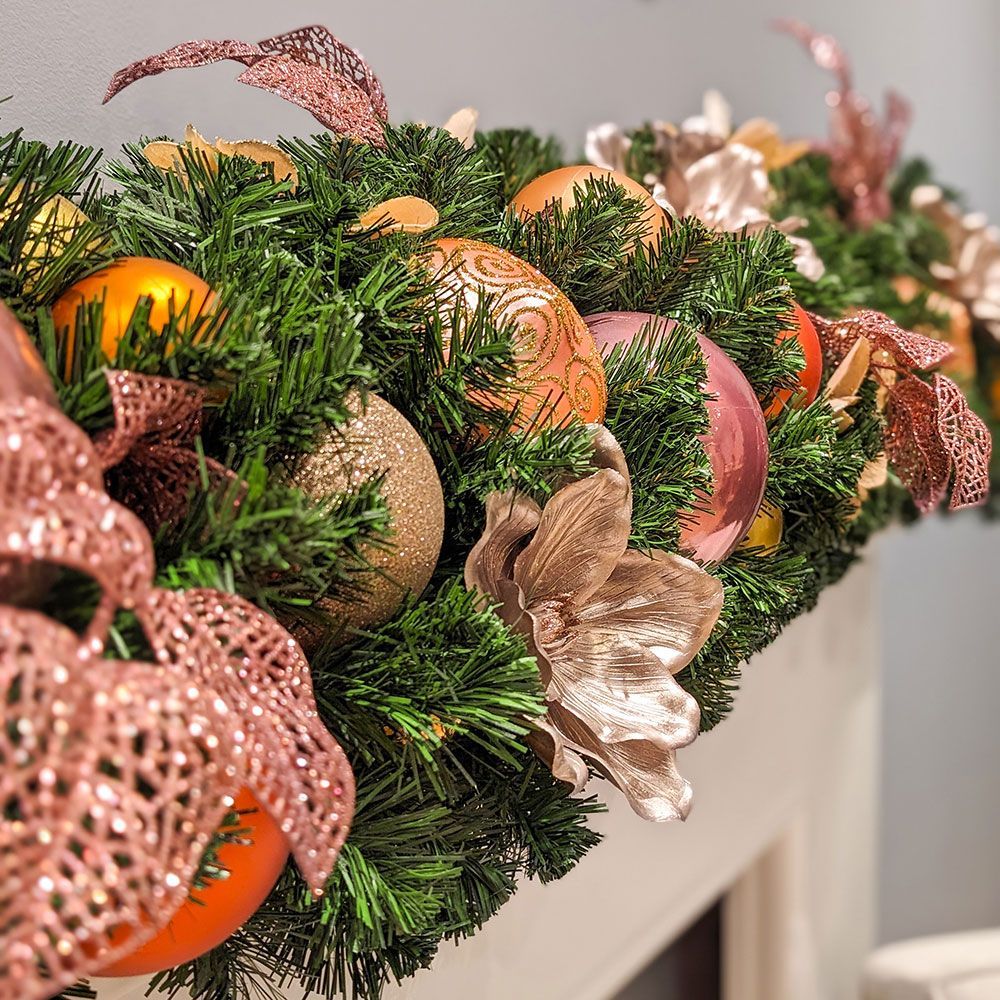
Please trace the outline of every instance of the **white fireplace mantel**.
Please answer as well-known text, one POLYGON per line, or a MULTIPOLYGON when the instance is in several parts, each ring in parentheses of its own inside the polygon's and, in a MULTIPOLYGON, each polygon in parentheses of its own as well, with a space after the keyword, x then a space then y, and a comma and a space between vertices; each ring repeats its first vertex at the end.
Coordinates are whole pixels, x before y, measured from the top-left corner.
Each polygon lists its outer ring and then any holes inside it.
MULTIPOLYGON (((527 884, 473 939, 443 947, 431 969, 388 991, 386 1000, 608 1000, 715 900, 735 886, 726 915, 726 1000, 842 1000, 856 996, 856 974, 874 939, 878 695, 876 614, 873 605, 874 576, 871 565, 860 565, 843 582, 823 594, 818 609, 794 622, 776 643, 747 667, 732 717, 679 755, 680 767, 695 787, 695 807, 686 824, 653 825, 639 820, 605 781, 598 786, 610 809, 592 822, 606 837, 567 877, 551 885, 527 884)), ((102 981, 99 1000, 139 1000, 142 980, 102 981)))
POLYGON ((824 593, 816 610, 794 622, 772 647, 746 667, 735 710, 725 723, 679 754, 680 769, 695 787, 695 806, 685 824, 653 825, 635 818, 622 798, 601 782, 600 793, 609 800, 609 812, 593 820, 606 838, 567 877, 551 885, 527 884, 473 939, 444 947, 432 967, 388 995, 393 1000, 607 1000, 743 875, 748 879, 726 917, 729 961, 740 969, 726 984, 726 1000, 844 1000, 855 997, 857 972, 874 941, 878 697, 877 640, 873 566, 862 564, 838 585, 824 593), (777 876, 784 912, 754 906, 755 887, 777 876), (771 856, 761 872, 754 873, 754 864, 774 844, 792 849, 789 858, 771 856), (746 955, 731 955, 733 947, 772 956, 755 970, 746 955))

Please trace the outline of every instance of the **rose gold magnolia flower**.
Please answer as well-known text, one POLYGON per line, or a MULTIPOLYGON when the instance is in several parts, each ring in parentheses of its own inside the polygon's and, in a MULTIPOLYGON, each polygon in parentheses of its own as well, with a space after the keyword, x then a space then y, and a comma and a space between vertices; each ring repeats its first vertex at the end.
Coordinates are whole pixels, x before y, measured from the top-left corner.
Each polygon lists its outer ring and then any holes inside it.
MULTIPOLYGON (((654 149, 660 169, 643 178, 658 203, 673 216, 697 218, 714 231, 733 232, 746 228, 751 234, 772 226, 787 235, 795 250, 795 267, 806 277, 814 281, 823 275, 825 267, 809 241, 794 234, 807 223, 797 216, 775 221, 768 213, 774 196, 767 171, 789 164, 809 150, 806 143, 783 143, 775 126, 763 119, 751 119, 733 133, 729 106, 718 92, 711 91, 705 94, 702 114, 685 120, 680 127, 664 122, 653 123, 654 149)), ((617 125, 607 123, 588 130, 586 142, 587 158, 596 165, 617 170, 625 170, 632 142, 617 125)))
POLYGON ((589 778, 585 756, 623 791, 634 810, 645 819, 660 821, 687 817, 692 791, 675 767, 674 751, 694 740, 699 728, 699 706, 673 679, 700 649, 718 619, 723 596, 719 581, 685 558, 660 551, 647 554, 628 548, 631 514, 631 489, 624 457, 609 431, 598 430, 597 473, 559 489, 543 508, 517 492, 494 493, 488 500, 486 530, 465 563, 466 584, 498 602, 497 613, 526 639, 540 666, 548 713, 536 721, 530 744, 551 766, 554 775, 581 790, 589 778))

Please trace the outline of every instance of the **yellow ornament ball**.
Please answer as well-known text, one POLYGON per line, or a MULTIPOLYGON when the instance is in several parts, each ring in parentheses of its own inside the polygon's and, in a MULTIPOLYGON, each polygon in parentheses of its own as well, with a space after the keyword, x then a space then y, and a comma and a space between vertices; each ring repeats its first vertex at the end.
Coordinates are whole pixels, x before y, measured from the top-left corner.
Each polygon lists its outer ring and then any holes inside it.
POLYGON ((762 557, 775 555, 783 536, 783 514, 780 508, 766 500, 762 504, 746 536, 739 546, 740 550, 756 549, 755 554, 762 557))
POLYGON ((141 299, 150 299, 149 323, 152 328, 161 328, 168 324, 172 315, 180 317, 180 330, 189 329, 197 319, 213 309, 216 303, 216 295, 207 283, 194 273, 174 263, 145 257, 121 258, 108 266, 76 282, 62 294, 52 307, 53 322, 57 333, 65 331, 68 379, 76 333, 77 310, 79 306, 96 301, 103 302, 101 337, 102 350, 107 360, 112 360, 134 312, 141 299))
MULTIPOLYGON (((351 491, 372 478, 381 476, 381 492, 390 511, 392 535, 387 546, 368 546, 361 554, 371 569, 357 576, 357 591, 342 598, 323 598, 316 604, 341 627, 370 628, 391 619, 409 592, 419 594, 427 586, 438 560, 443 539, 445 514, 443 491, 434 462, 423 440, 402 414, 380 397, 368 393, 365 407, 357 392, 346 399, 347 409, 356 415, 345 426, 333 427, 322 433, 315 449, 296 458, 290 465, 289 481, 309 496, 317 499, 351 491)), ((295 633, 305 647, 314 647, 322 637, 312 626, 304 626, 295 633)))
POLYGON ((589 180, 601 180, 612 181, 625 190, 628 195, 641 201, 645 206, 643 216, 644 230, 641 240, 648 247, 654 249, 659 246, 662 230, 669 225, 669 218, 645 187, 624 173, 590 165, 580 165, 561 168, 543 174, 533 180, 514 196, 510 205, 524 217, 545 211, 550 206, 557 202, 565 212, 575 206, 578 197, 585 192, 589 180))

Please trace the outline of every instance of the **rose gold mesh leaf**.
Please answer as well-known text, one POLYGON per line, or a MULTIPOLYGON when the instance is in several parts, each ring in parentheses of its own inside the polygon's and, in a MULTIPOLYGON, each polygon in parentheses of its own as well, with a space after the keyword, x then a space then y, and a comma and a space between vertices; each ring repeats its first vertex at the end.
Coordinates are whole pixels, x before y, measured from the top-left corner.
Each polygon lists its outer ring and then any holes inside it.
POLYGON ((205 683, 217 690, 240 720, 249 767, 249 783, 288 836, 300 870, 314 890, 322 891, 348 832, 354 808, 354 779, 342 750, 317 717, 307 661, 297 643, 275 621, 244 599, 208 590, 193 590, 177 594, 160 591, 138 612, 159 660, 174 662, 194 662, 205 683))
POLYGON ((937 420, 938 432, 954 466, 954 480, 949 506, 952 510, 983 504, 989 495, 989 470, 992 442, 988 427, 970 408, 962 392, 952 380, 944 376, 936 375, 933 381, 933 388, 937 398, 937 420))
MULTIPOLYGON (((954 349, 946 343, 901 328, 887 316, 874 310, 862 310, 850 316, 831 321, 813 313, 808 314, 817 331, 827 365, 837 365, 845 358, 859 337, 865 337, 876 351, 888 351, 900 369, 913 369, 928 370, 937 366, 952 355, 954 349)), ((878 360, 873 358, 873 365, 878 367, 878 360)))
POLYGON ((337 38, 326 27, 319 25, 311 25, 262 40, 259 44, 261 51, 268 53, 281 53, 291 55, 299 61, 313 63, 356 84, 369 96, 373 109, 382 121, 388 120, 387 103, 381 83, 360 53, 337 38))
POLYGON ((117 71, 111 80, 102 103, 106 103, 124 89, 140 79, 178 68, 190 68, 230 59, 246 63, 261 55, 259 47, 250 43, 234 40, 191 40, 177 45, 162 52, 136 61, 117 71))
POLYGON ((39 613, 0 607, 0 693, 5 705, 4 725, 0 729, 0 797, 5 809, 0 831, 0 1000, 41 1000, 82 977, 95 972, 155 934, 183 902, 202 855, 243 778, 227 758, 236 738, 230 718, 183 677, 148 664, 95 660, 79 655, 79 639, 70 631, 39 613), (115 927, 132 927, 132 937, 109 949, 104 935, 115 927))
MULTIPOLYGON (((93 453, 90 441, 84 433, 47 404, 33 397, 23 397, 17 401, 5 401, 0 407, 0 508, 6 508, 23 498, 27 500, 55 495, 59 490, 82 483, 97 490, 102 486, 99 464, 92 461, 93 453)), ((0 601, 14 603, 37 601, 44 593, 51 575, 40 565, 30 565, 26 554, 12 558, 0 557, 0 601)))
MULTIPOLYGON (((191 448, 202 425, 204 394, 200 388, 187 382, 130 372, 106 371, 116 425, 98 436, 95 447, 108 474, 108 488, 111 495, 134 511, 151 531, 180 520, 187 508, 190 488, 198 479, 202 461, 191 448)), ((213 459, 204 458, 212 489, 223 489, 235 480, 234 474, 213 459)))
POLYGON ((238 788, 249 782, 282 822, 308 880, 321 889, 347 832, 354 801, 353 777, 339 747, 318 722, 307 666, 297 645, 273 620, 246 602, 206 590, 182 595, 150 589, 152 558, 149 539, 133 515, 90 484, 100 481, 100 462, 86 437, 65 416, 33 399, 0 405, 0 478, 7 502, 0 515, 4 552, 77 566, 107 588, 86 641, 39 613, 0 606, 0 694, 6 711, 0 733, 0 797, 5 815, 0 831, 0 1000, 40 1000, 130 950, 164 926, 182 901, 205 848, 238 788), (157 653, 157 664, 98 659, 112 611, 133 605, 157 653), (104 933, 122 925, 136 932, 116 949, 108 949, 104 933))
POLYGON ((885 440, 885 449, 896 474, 911 494, 915 504, 921 512, 926 513, 936 508, 944 497, 952 467, 951 456, 942 439, 938 426, 936 393, 931 386, 913 376, 899 380, 889 391, 885 440))
POLYGON ((377 78, 360 54, 333 36, 327 29, 315 25, 266 39, 257 45, 233 40, 218 41, 204 40, 183 43, 161 53, 133 63, 116 73, 112 79, 105 97, 105 102, 139 79, 172 69, 193 67, 226 59, 242 62, 248 68, 237 78, 241 82, 267 90, 306 109, 328 128, 377 146, 384 146, 384 125, 388 116, 384 92, 377 78))
POLYGON ((332 75, 317 65, 299 61, 291 56, 278 54, 257 60, 240 74, 237 81, 269 91, 307 110, 322 124, 335 133, 345 134, 377 147, 384 146, 384 123, 377 114, 370 98, 358 85, 344 77, 332 75))
POLYGON ((95 441, 95 448, 106 470, 121 461, 139 441, 151 438, 159 443, 189 447, 201 429, 204 392, 198 387, 188 382, 131 372, 110 370, 105 373, 111 397, 115 423, 112 429, 102 432, 95 441))
POLYGON ((132 608, 150 589, 155 567, 151 542, 147 531, 133 514, 106 495, 85 487, 38 501, 30 507, 16 502, 0 511, 0 556, 28 561, 44 562, 76 570, 95 579, 102 589, 102 598, 88 631, 88 638, 102 643, 116 608, 132 608))

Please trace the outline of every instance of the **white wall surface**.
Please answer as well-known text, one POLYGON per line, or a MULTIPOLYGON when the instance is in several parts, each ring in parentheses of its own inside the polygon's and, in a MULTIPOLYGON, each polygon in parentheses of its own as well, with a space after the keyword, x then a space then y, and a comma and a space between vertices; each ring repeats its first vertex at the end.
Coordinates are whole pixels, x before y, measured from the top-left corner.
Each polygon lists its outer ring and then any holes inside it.
MULTIPOLYGON (((738 117, 762 114, 776 119, 791 134, 818 135, 825 130, 822 98, 829 81, 790 40, 768 31, 770 18, 793 14, 837 35, 852 53, 859 87, 875 99, 890 84, 912 99, 917 113, 907 148, 933 158, 943 177, 968 191, 971 203, 1000 220, 996 94, 1000 91, 1000 5, 993 0, 807 0, 506 0, 502 3, 467 0, 266 3, 262 0, 3 0, 0 22, 0 95, 15 95, 0 111, 4 123, 46 140, 69 136, 111 149, 137 134, 177 133, 191 120, 208 136, 261 137, 313 130, 312 118, 266 93, 235 85, 238 66, 227 63, 143 80, 104 108, 99 103, 108 79, 118 66, 182 40, 199 37, 255 39, 317 20, 363 51, 382 78, 393 118, 439 121, 465 103, 480 107, 484 126, 524 124, 559 133, 571 149, 580 146, 586 125, 609 119, 631 124, 650 117, 678 119, 697 110, 703 89, 715 86, 731 97, 738 117)), ((882 600, 885 643, 884 744, 883 937, 1000 922, 1000 729, 995 720, 1000 701, 999 529, 967 516, 951 523, 932 522, 883 542, 882 600)))

